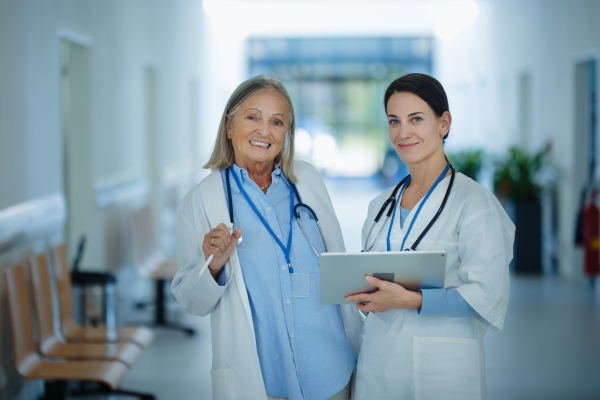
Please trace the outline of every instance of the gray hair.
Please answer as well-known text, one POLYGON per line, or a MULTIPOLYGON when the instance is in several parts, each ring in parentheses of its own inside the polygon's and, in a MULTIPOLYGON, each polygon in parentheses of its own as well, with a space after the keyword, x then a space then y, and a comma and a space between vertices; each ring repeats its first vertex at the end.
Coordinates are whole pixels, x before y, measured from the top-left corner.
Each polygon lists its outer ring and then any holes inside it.
POLYGON ((284 175, 292 182, 296 184, 297 180, 293 172, 294 151, 295 120, 293 107, 291 99, 288 93, 280 79, 273 75, 258 75, 245 81, 238 86, 229 98, 221 119, 214 148, 210 158, 204 168, 217 169, 224 169, 234 164, 235 158, 233 146, 231 141, 227 139, 227 130, 233 119, 233 115, 237 112, 241 104, 246 100, 256 94, 269 90, 274 90, 280 93, 288 103, 290 115, 290 121, 284 144, 284 147, 276 157, 275 161, 280 167, 284 175), (227 122, 227 115, 229 115, 229 125, 227 122))

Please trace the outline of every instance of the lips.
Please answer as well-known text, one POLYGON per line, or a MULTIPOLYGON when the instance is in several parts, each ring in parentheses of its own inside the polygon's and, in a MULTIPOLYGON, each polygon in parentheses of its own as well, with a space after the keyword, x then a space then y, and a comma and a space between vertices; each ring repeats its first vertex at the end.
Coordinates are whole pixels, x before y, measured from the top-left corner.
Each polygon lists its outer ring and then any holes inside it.
POLYGON ((397 146, 402 150, 408 150, 412 148, 418 144, 419 143, 414 143, 410 144, 402 144, 397 146))
POLYGON ((261 148, 265 148, 265 149, 270 147, 272 145, 269 143, 262 142, 251 140, 248 142, 253 146, 261 148))

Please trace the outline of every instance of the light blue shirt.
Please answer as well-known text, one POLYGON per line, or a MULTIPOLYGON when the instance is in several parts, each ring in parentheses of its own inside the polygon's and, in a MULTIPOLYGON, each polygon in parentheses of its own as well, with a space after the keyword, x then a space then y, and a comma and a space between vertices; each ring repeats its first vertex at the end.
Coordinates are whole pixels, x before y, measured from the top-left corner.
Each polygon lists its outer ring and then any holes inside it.
MULTIPOLYGON (((447 289, 441 288, 439 289, 422 289, 421 292, 423 297, 422 304, 419 314, 424 315, 439 315, 455 317, 472 316, 477 316, 479 315, 469 304, 456 289, 447 289)), ((404 223, 411 211, 400 207, 400 226, 403 227, 404 223)))
MULTIPOLYGON (((242 228, 242 242, 236 247, 247 290, 253 319, 258 355, 267 395, 275 397, 286 397, 290 400, 308 399, 313 400, 327 399, 344 389, 357 363, 346 337, 339 306, 320 304, 319 259, 309 245, 294 217, 292 225, 292 239, 290 259, 294 273, 289 272, 284 253, 261 222, 240 191, 234 179, 230 175, 230 182, 234 213, 234 228, 242 228)), ((265 195, 249 177, 247 171, 234 165, 231 172, 236 174, 249 197, 282 243, 287 244, 290 222, 290 186, 278 168, 272 173, 272 183, 265 195)), ((316 224, 305 212, 301 212, 302 224, 311 242, 319 254, 324 251, 324 245, 316 224)), ((226 195, 226 170, 221 170, 226 195)), ((218 275, 218 284, 225 284, 223 274, 218 275)))

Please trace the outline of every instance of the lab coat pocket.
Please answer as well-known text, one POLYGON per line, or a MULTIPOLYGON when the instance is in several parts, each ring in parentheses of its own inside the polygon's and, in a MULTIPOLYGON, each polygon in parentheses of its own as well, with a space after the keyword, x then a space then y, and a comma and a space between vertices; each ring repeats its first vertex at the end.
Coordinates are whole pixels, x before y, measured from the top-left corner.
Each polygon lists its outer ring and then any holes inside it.
POLYGON ((414 336, 413 341, 415 385, 415 400, 439 399, 452 400, 482 400, 482 391, 480 367, 479 345, 477 339, 444 337, 420 337, 414 336))
POLYGON ((218 369, 216 370, 211 370, 212 383, 213 399, 220 400, 235 400, 235 392, 233 376, 232 369, 218 369))
POLYGON ((309 286, 310 280, 309 274, 304 274, 292 273, 289 275, 290 279, 292 297, 309 297, 309 286))

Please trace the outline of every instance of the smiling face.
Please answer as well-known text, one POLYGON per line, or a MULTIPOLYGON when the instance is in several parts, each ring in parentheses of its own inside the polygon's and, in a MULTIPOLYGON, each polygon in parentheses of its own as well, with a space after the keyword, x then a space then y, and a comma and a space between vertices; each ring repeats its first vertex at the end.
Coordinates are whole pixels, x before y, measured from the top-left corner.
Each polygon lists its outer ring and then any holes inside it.
POLYGON ((248 170, 271 164, 284 147, 286 135, 290 124, 290 113, 288 103, 280 93, 274 90, 268 90, 252 96, 243 102, 233 116, 227 116, 229 125, 227 129, 227 135, 232 141, 236 164, 240 167, 248 170))
POLYGON ((410 166, 426 162, 440 156, 444 158, 443 147, 443 136, 449 131, 451 120, 450 113, 446 111, 441 117, 437 117, 431 107, 420 97, 410 92, 396 92, 389 99, 387 106, 389 138, 401 159, 410 166))

